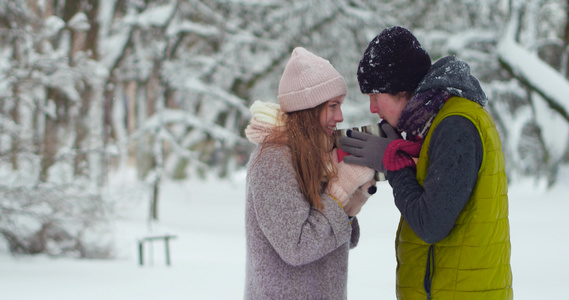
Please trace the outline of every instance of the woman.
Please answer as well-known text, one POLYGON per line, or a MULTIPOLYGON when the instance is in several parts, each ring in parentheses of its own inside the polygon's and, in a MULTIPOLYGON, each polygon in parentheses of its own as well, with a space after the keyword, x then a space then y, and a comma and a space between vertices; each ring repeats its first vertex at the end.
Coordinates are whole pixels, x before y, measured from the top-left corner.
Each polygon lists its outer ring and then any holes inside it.
POLYGON ((388 138, 376 137, 356 132, 340 140, 343 150, 352 154, 344 161, 370 166, 379 171, 387 171, 386 176, 393 189, 395 203, 402 216, 396 238, 397 272, 397 299, 513 299, 508 210, 507 181, 500 139, 491 115, 482 108, 487 102, 487 97, 466 63, 451 56, 444 57, 432 64, 429 56, 411 32, 404 28, 396 26, 383 31, 371 41, 360 62, 357 75, 361 91, 370 97, 370 111, 377 114, 391 125, 406 134, 407 140, 400 139, 388 124, 382 126, 388 138))
POLYGON ((250 141, 258 145, 251 155, 247 175, 246 224, 247 257, 245 299, 347 299, 347 287, 348 251, 357 245, 359 237, 358 220, 354 218, 370 195, 367 190, 373 183, 373 170, 367 167, 348 165, 338 161, 333 145, 332 133, 337 123, 343 120, 341 108, 347 89, 344 80, 329 62, 300 47, 294 49, 281 78, 278 91, 278 105, 256 101, 251 108, 253 117, 245 132, 250 141))

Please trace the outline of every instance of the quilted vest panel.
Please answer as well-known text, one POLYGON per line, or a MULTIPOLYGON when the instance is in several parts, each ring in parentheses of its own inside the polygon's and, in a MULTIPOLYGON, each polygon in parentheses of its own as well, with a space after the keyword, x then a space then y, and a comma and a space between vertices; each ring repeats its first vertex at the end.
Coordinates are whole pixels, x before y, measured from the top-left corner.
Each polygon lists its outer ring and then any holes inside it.
POLYGON ((430 287, 431 299, 513 299, 512 278, 510 263, 510 242, 508 212, 507 179, 505 172, 505 164, 499 135, 492 118, 479 104, 463 98, 453 97, 447 101, 436 116, 423 144, 417 165, 417 180, 422 185, 425 179, 429 162, 429 145, 432 133, 440 122, 445 118, 452 115, 459 115, 470 119, 477 128, 481 136, 483 147, 483 160, 479 171, 477 183, 468 202, 460 214, 450 234, 444 239, 433 245, 431 257, 428 250, 431 246, 420 239, 402 217, 396 237, 397 271, 397 299, 427 299, 424 283, 427 272, 427 260, 431 259, 430 270, 433 279, 430 287))

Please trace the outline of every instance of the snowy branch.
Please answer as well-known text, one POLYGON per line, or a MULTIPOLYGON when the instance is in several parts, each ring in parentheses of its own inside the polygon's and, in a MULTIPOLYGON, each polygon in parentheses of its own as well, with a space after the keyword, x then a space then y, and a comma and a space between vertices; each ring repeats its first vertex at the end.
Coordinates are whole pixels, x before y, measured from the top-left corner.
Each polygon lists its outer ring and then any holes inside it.
POLYGON ((515 32, 518 26, 517 18, 513 17, 508 24, 505 35, 499 44, 497 49, 500 62, 512 75, 540 95, 548 104, 552 109, 556 111, 569 123, 569 101, 567 97, 569 94, 569 82, 558 72, 540 59, 536 55, 531 53, 515 42, 515 32))
POLYGON ((205 132, 220 140, 234 144, 248 144, 248 140, 240 136, 236 133, 232 131, 215 124, 205 124, 204 121, 194 115, 178 110, 165 109, 161 112, 158 112, 147 120, 137 131, 132 134, 131 140, 135 140, 149 132, 156 132, 164 126, 175 124, 184 124, 205 132))

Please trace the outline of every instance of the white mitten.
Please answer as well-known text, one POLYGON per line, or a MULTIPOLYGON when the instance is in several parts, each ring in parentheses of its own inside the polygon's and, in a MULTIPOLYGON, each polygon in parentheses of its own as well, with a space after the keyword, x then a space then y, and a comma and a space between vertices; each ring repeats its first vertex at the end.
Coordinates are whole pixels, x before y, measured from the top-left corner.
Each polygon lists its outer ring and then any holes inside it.
POLYGON ((368 167, 352 164, 348 164, 343 161, 338 163, 338 159, 336 149, 333 149, 331 156, 331 162, 337 167, 337 176, 328 182, 326 192, 337 200, 344 208, 349 203, 350 197, 359 187, 368 182, 373 180, 374 174, 374 170, 368 167))
POLYGON ((348 202, 344 207, 344 210, 348 216, 352 217, 357 215, 361 210, 362 206, 366 203, 370 196, 374 194, 377 190, 376 185, 376 180, 372 180, 367 182, 361 186, 353 193, 348 202))

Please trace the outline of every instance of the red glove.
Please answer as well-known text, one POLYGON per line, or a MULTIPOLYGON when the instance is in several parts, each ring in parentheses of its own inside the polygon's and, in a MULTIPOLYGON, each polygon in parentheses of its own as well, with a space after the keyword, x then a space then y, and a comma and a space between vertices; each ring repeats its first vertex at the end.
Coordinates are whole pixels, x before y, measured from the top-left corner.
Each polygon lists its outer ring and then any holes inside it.
POLYGON ((422 142, 417 142, 409 141, 401 139, 394 139, 387 147, 383 159, 383 163, 386 169, 390 171, 396 171, 401 169, 405 167, 415 167, 416 165, 415 161, 412 157, 418 157, 422 146, 422 142))

